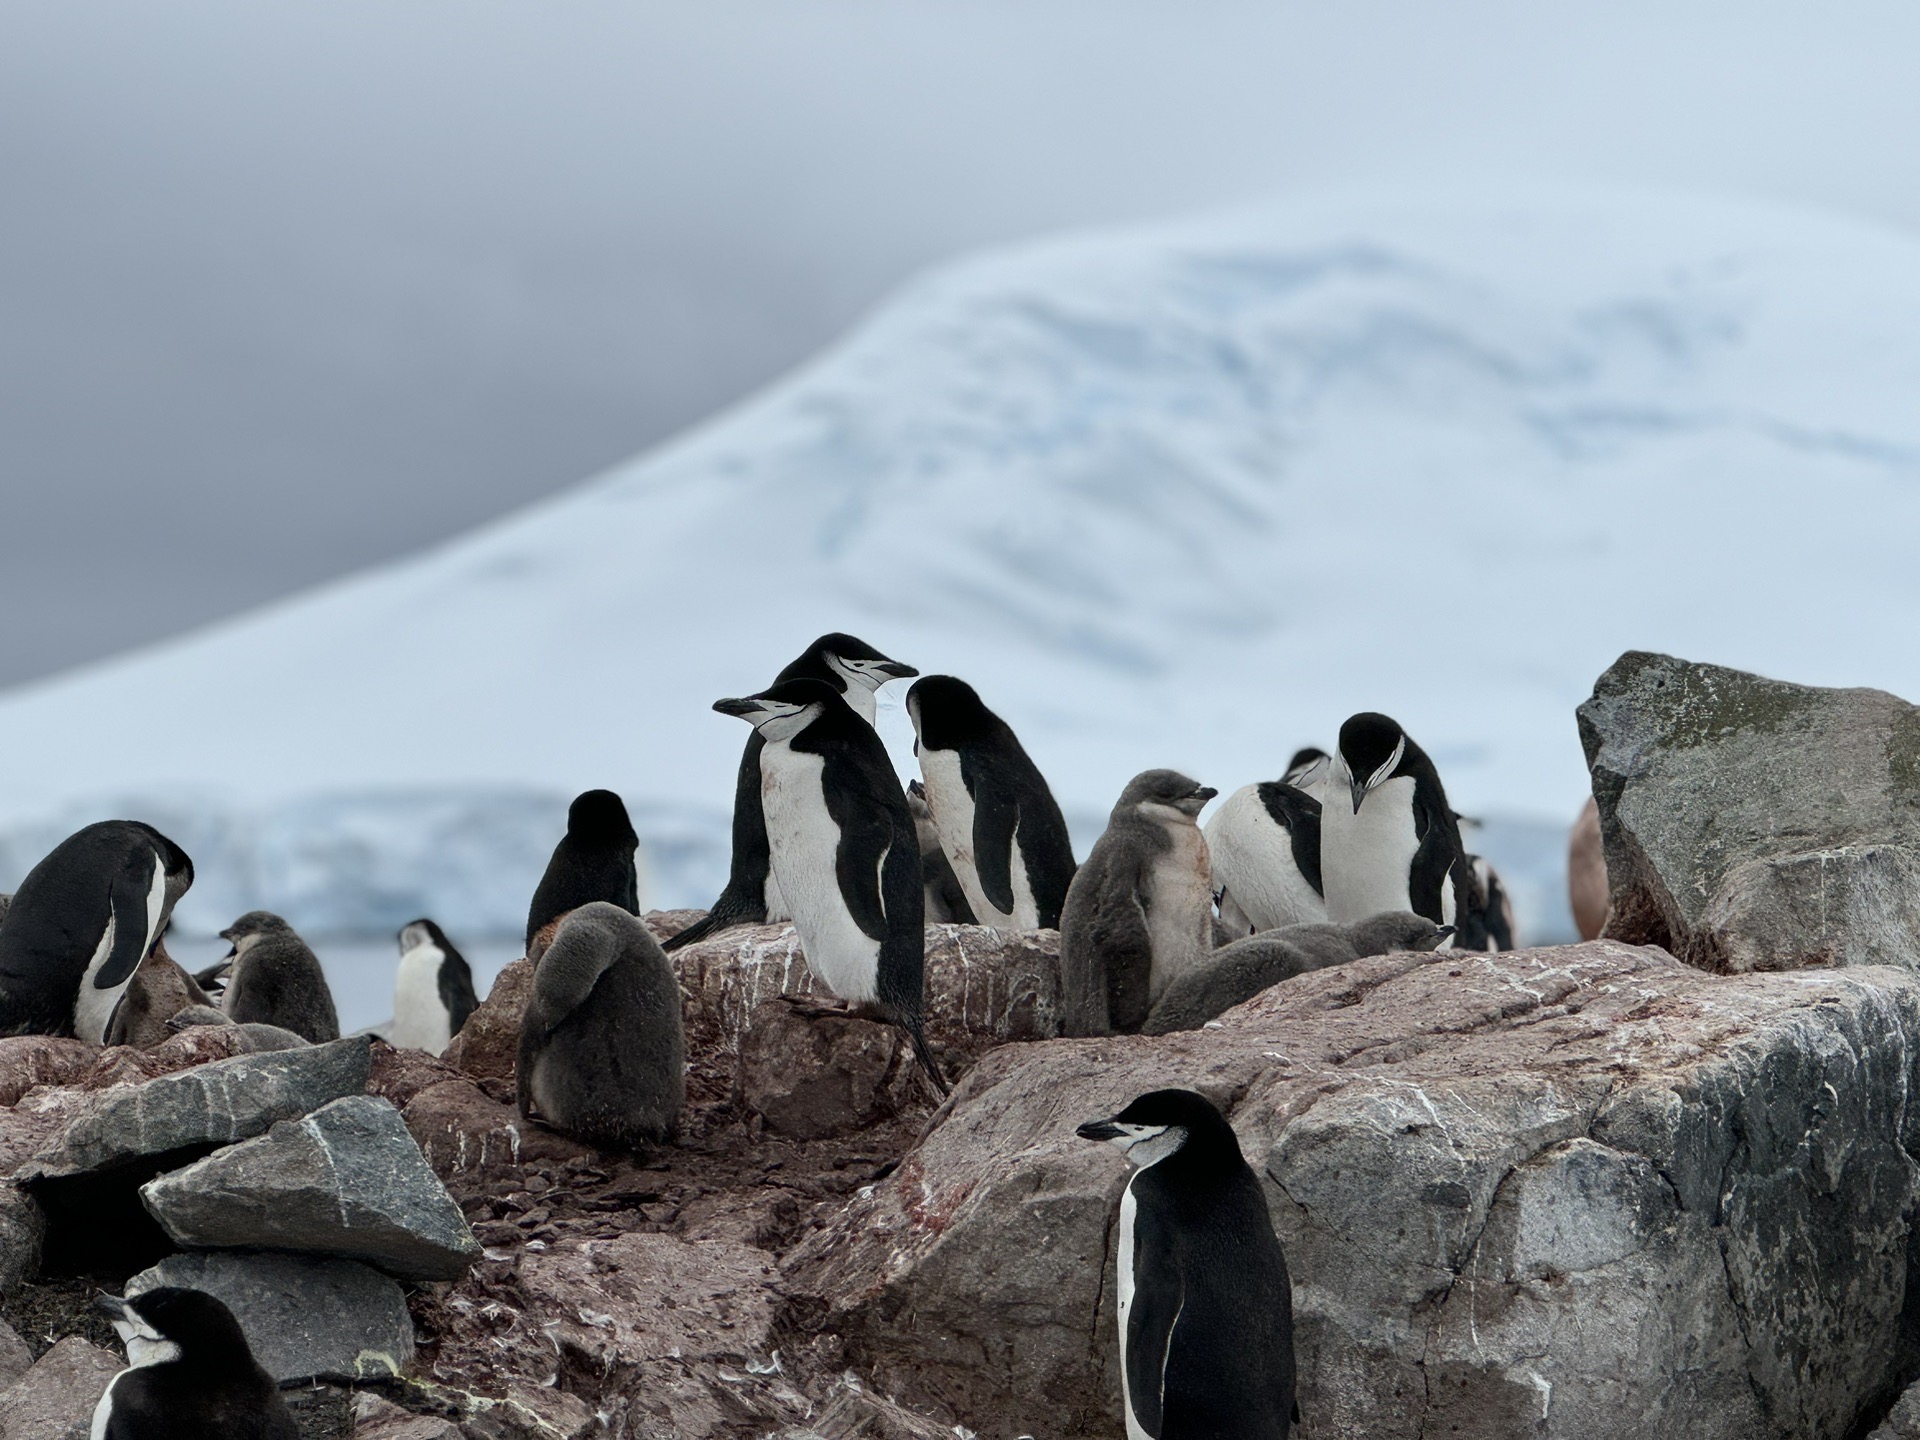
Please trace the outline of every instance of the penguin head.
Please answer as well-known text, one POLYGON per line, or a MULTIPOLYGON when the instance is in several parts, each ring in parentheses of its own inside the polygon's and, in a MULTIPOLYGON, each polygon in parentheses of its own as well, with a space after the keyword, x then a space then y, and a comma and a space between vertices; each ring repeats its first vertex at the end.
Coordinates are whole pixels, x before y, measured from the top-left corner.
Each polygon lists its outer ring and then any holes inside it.
POLYGON ((597 789, 584 792, 573 800, 569 808, 567 832, 569 838, 592 844, 638 847, 638 838, 621 797, 609 790, 597 789))
POLYGON ((892 660, 856 637, 840 632, 833 632, 820 637, 799 657, 780 672, 775 683, 806 678, 822 680, 843 693, 855 684, 873 692, 892 679, 914 677, 920 673, 914 667, 892 660))
POLYGON ((916 754, 922 746, 931 749, 955 749, 971 741, 981 739, 998 721, 970 684, 954 676, 934 675, 917 680, 906 695, 906 707, 916 734, 916 754))
POLYGON ((400 952, 403 956, 423 946, 432 946, 446 950, 445 936, 435 922, 424 917, 408 923, 398 932, 398 944, 400 952))
POLYGON ((837 707, 845 709, 846 703, 837 689, 830 683, 819 679, 801 678, 780 681, 768 689, 751 696, 718 700, 712 706, 715 711, 745 719, 769 742, 788 739, 804 730, 823 714, 837 707))
POLYGON ((1367 918, 1350 926, 1350 934, 1357 954, 1370 955, 1409 951, 1433 951, 1454 931, 1454 926, 1442 925, 1409 911, 1388 911, 1367 918))
POLYGON ((226 959, 233 960, 261 941, 271 937, 293 935, 293 929, 285 919, 270 912, 259 910, 245 913, 224 930, 218 932, 220 937, 229 940, 231 948, 226 959))
POLYGON ((231 1363, 237 1356, 252 1362, 245 1335, 229 1309, 219 1300, 205 1292, 179 1287, 159 1287, 125 1299, 102 1294, 96 1305, 109 1318, 126 1349, 130 1366, 139 1367, 177 1362, 190 1365, 231 1363))
POLYGON ((1317 747, 1302 747, 1293 755, 1282 778, 1284 783, 1302 789, 1315 785, 1325 777, 1331 764, 1331 756, 1317 747))
POLYGON ((1346 781, 1354 813, 1358 813, 1366 796, 1397 773, 1406 754, 1409 739, 1399 723, 1382 714, 1366 712, 1350 717, 1341 727, 1333 778, 1346 781))
POLYGON ((1169 819, 1168 811, 1192 820, 1218 792, 1215 788, 1203 786, 1178 771, 1167 769, 1156 769, 1140 773, 1127 785, 1116 807, 1116 811, 1134 809, 1153 818, 1169 819))
POLYGON ((1183 1151, 1239 1157, 1238 1142, 1225 1118, 1206 1097, 1186 1089, 1161 1089, 1141 1095, 1113 1117, 1084 1123, 1075 1130, 1079 1138, 1115 1144, 1137 1168, 1147 1168, 1183 1151))

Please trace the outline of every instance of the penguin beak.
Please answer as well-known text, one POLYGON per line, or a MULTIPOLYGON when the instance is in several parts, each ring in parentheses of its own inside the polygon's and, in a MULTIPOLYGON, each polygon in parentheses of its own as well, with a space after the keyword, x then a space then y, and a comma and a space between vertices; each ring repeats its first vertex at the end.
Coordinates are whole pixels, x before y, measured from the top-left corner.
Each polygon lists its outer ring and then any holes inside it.
POLYGON ((130 1320, 129 1308, 125 1299, 102 1292, 94 1301, 94 1308, 100 1313, 117 1322, 130 1320))
POLYGON ((1203 804, 1215 797, 1218 793, 1217 789, 1213 787, 1200 786, 1193 793, 1194 798, 1203 804))
POLYGON ((750 697, 742 698, 724 698, 713 703, 712 709, 720 713, 749 720, 763 712, 764 707, 759 701, 750 697))
POLYGON ((1366 782, 1356 777, 1351 777, 1350 782, 1353 811, 1357 816, 1360 810, 1367 791, 1366 782))
POLYGON ((920 672, 914 667, 900 662, 882 661, 874 664, 874 670, 890 679, 913 678, 919 676, 920 672))
POLYGON ((1096 1120, 1087 1122, 1077 1127, 1076 1134, 1079 1138, 1100 1142, 1108 1142, 1120 1136, 1123 1132, 1110 1120, 1096 1120))
POLYGON ((1437 928, 1436 935, 1436 942, 1444 940, 1455 933, 1456 927, 1449 925, 1444 925, 1437 928))

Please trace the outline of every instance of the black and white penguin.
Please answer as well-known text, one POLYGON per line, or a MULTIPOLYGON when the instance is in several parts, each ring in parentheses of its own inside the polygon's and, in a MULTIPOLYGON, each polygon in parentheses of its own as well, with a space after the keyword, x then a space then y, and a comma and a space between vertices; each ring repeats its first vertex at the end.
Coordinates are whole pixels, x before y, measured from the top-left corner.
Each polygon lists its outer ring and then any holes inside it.
POLYGON ((1472 884, 1466 892, 1470 900, 1463 906, 1456 948, 1490 951, 1510 951, 1516 947, 1514 914, 1510 898, 1501 879, 1488 860, 1479 856, 1468 856, 1472 884))
POLYGON ((248 911, 219 934, 233 946, 222 963, 227 973, 221 1008, 237 1024, 265 1024, 280 1027, 316 1044, 340 1038, 337 1011, 322 966, 312 950, 284 919, 267 911, 248 911))
POLYGON ((1441 925, 1454 926, 1472 882, 1457 822, 1432 761, 1393 719, 1373 712, 1353 716, 1342 725, 1321 826, 1321 865, 1328 921, 1348 924, 1385 911, 1413 911, 1441 925))
POLYGON ((1114 1117, 1080 1125, 1079 1137, 1116 1144, 1135 1168, 1122 1193, 1118 1226, 1117 1305, 1123 1403, 1127 1440, 1183 1440, 1187 1437, 1231 1437, 1235 1440, 1285 1440, 1297 1418, 1291 1281, 1259 1179, 1244 1159, 1233 1129, 1210 1101, 1193 1091, 1170 1089, 1143 1094, 1114 1117))
POLYGON ((909 781, 906 792, 909 808, 914 820, 921 857, 925 910, 924 917, 926 924, 945 923, 977 924, 970 904, 942 845, 938 829, 926 800, 923 783, 918 779, 909 781))
POLYGON ((116 1007, 139 965, 162 935, 175 904, 193 882, 193 867, 185 852, 151 826, 131 821, 106 821, 87 826, 56 846, 21 882, 0 932, 0 1034, 72 1035, 96 1043, 104 1042, 116 1007))
MULTIPOLYGON (((764 742, 757 730, 746 742, 737 775, 732 828, 732 854, 729 880, 706 917, 666 941, 669 952, 735 925, 785 920, 792 914, 770 869, 767 832, 763 811, 759 756, 764 742)), ((876 691, 892 679, 918 676, 916 668, 890 659, 854 636, 838 632, 821 636, 776 676, 775 685, 797 679, 816 679, 833 687, 870 726, 877 715, 876 691)))
POLYGON ((469 964, 434 921, 423 917, 405 925, 398 934, 400 960, 395 983, 394 1018, 384 1037, 394 1047, 422 1050, 437 1056, 443 1052, 478 1004, 469 964))
POLYGON ((1007 724, 986 707, 972 687, 954 676, 935 675, 918 680, 907 693, 906 707, 916 733, 915 750, 924 779, 926 797, 944 848, 978 923, 1004 930, 1055 929, 1076 867, 1065 820, 1045 780, 1007 724))
POLYGON ((223 1302, 199 1290, 162 1286, 128 1299, 102 1295, 97 1304, 110 1319, 126 1349, 129 1366, 110 1381, 94 1412, 89 1440, 299 1440, 301 1432, 274 1381, 254 1358, 241 1327, 223 1302))
POLYGON ((1144 771, 1129 783, 1111 813, 1108 826, 1073 879, 1061 918, 1061 967, 1066 1035, 1077 1036, 1138 1032, 1156 1000, 1176 976, 1214 948, 1211 875, 1206 842, 1195 818, 1217 792, 1173 770, 1144 771))
POLYGON ((1285 925, 1317 922, 1327 917, 1322 888, 1320 846, 1321 802, 1286 781, 1243 786, 1226 799, 1204 826, 1222 929, 1233 939, 1285 925))
POLYGON ((782 682, 754 696, 716 701, 714 710, 748 720, 764 742, 758 761, 772 875, 790 911, 811 973, 834 995, 905 1029, 935 1085, 946 1088, 923 1034, 924 901, 917 833, 902 787, 876 731, 826 681, 803 679, 782 682))
POLYGON ((1289 762, 1281 781, 1304 791, 1323 804, 1331 766, 1331 757, 1323 750, 1312 746, 1298 749, 1289 762))
POLYGON ((632 1150, 671 1138, 685 1103, 686 1059, 681 992, 670 961, 645 924, 620 906, 601 901, 571 909, 552 932, 551 944, 535 939, 533 991, 521 1023, 517 1063, 518 1104, 523 1115, 590 1144, 632 1150))
POLYGON ((531 902, 524 941, 530 949, 537 934, 571 909, 595 901, 614 903, 636 916, 639 912, 638 875, 635 857, 639 842, 623 802, 613 791, 598 789, 582 793, 570 804, 566 834, 556 846, 531 902))

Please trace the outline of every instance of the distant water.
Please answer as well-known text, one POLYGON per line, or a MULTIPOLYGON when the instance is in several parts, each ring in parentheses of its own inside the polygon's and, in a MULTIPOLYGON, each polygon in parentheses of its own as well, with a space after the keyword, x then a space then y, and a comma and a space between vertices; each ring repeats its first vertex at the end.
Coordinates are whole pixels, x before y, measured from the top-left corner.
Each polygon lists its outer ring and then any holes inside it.
MULTIPOLYGON (((326 972, 334 997, 343 1034, 390 1019, 393 1012, 393 986, 399 958, 397 944, 392 936, 307 937, 326 972)), ((523 952, 518 936, 493 936, 475 940, 454 940, 472 968, 476 992, 483 1000, 500 970, 523 952)), ((168 952, 190 971, 197 971, 221 958, 230 947, 218 937, 168 936, 168 952)))

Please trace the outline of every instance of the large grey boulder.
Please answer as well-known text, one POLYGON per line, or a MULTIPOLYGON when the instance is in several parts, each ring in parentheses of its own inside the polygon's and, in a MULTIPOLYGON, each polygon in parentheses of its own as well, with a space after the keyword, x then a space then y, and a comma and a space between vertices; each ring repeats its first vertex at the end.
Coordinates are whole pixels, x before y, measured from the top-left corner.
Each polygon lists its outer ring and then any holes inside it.
POLYGON ((112 1170, 178 1151, 229 1144, 265 1133, 276 1122, 301 1117, 331 1101, 365 1091, 371 1065, 369 1041, 351 1038, 319 1046, 243 1055, 99 1093, 66 1126, 62 1134, 19 1171, 20 1178, 36 1182, 112 1170))
POLYGON ((109 1381, 124 1368, 124 1361, 73 1336, 57 1342, 10 1386, 0 1392, 0 1440, 87 1440, 94 1410, 109 1381))
POLYGON ((1303 1437, 1589 1440, 1840 1440, 1898 1378, 1920 1139, 1920 979, 1878 968, 1716 978, 1654 950, 1604 942, 1499 955, 1388 955, 1288 980, 1197 1032, 1006 1047, 983 1059, 900 1168, 794 1251, 783 1278, 794 1328, 834 1336, 869 1382, 981 1434, 1111 1435, 1119 1432, 1113 1272, 1120 1157, 1074 1137, 1074 1126, 1161 1085, 1196 1087, 1227 1108, 1249 1162, 1261 1173, 1293 1273, 1303 1437))
POLYGON ((127 1281, 125 1292, 130 1297, 161 1286, 177 1286, 204 1291, 223 1301, 241 1326, 256 1360, 278 1381, 322 1380, 353 1382, 399 1375, 412 1360, 415 1347, 414 1329, 401 1286, 391 1278, 354 1261, 282 1253, 225 1251, 176 1254, 127 1281))
POLYGON ((1577 715, 1598 808, 1611 896, 1608 936, 1661 945, 1689 963, 1721 972, 1792 968, 1807 965, 1920 965, 1920 709, 1879 690, 1806 687, 1656 654, 1629 651, 1603 674, 1577 715))
POLYGON ((480 1253, 461 1211, 436 1176, 390 1101, 365 1095, 339 1099, 298 1120, 282 1121, 262 1136, 229 1147, 147 1183, 139 1193, 148 1211, 176 1243, 192 1248, 254 1248, 292 1250, 364 1261, 404 1280, 457 1279, 480 1253))
POLYGON ((1867 1435, 1867 1440, 1920 1440, 1920 1384, 1916 1384, 1903 1393, 1883 1422, 1867 1435))

